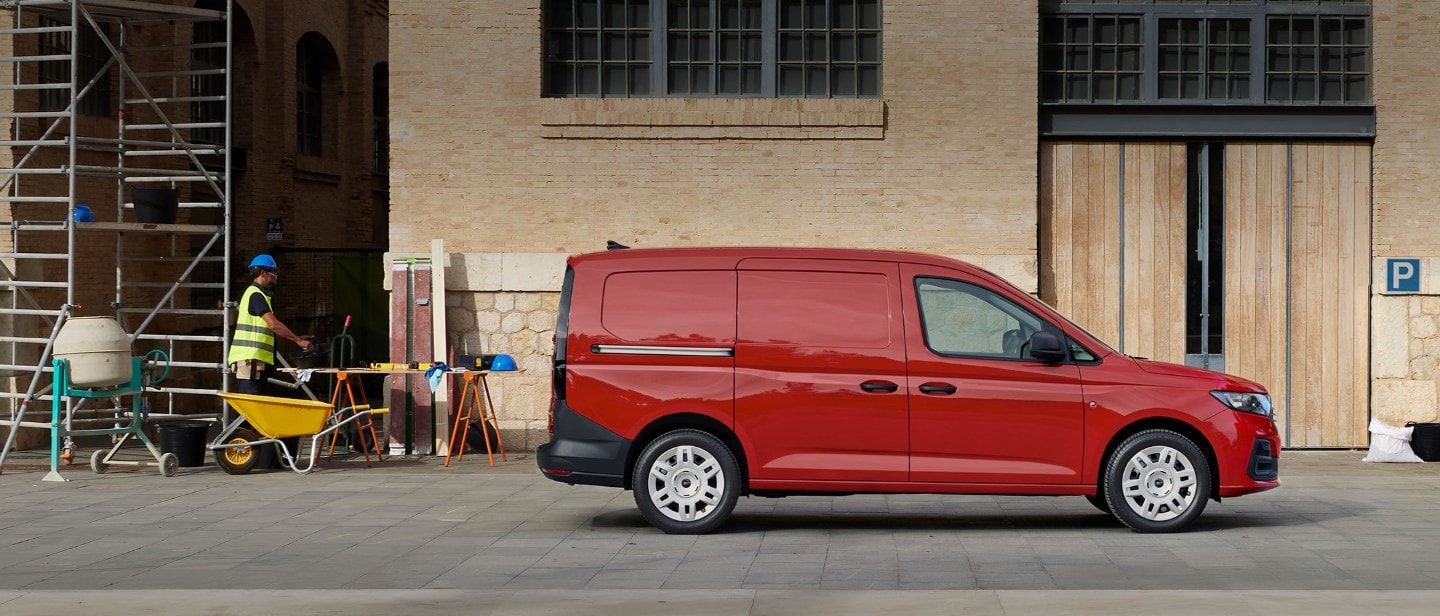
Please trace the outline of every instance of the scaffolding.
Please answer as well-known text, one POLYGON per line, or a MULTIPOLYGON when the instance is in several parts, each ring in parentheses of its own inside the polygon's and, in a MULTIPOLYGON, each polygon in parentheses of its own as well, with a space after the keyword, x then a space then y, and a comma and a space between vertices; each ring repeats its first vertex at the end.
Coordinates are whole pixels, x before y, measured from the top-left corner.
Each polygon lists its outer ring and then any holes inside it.
POLYGON ((0 388, 0 428, 10 428, 0 453, 0 472, 20 427, 51 428, 51 422, 26 420, 26 408, 45 408, 52 369, 48 335, 82 297, 110 299, 108 309, 130 333, 132 348, 160 348, 168 354, 173 376, 147 400, 147 413, 172 413, 219 406, 212 394, 230 388, 225 359, 230 335, 231 210, 232 26, 232 0, 210 2, 214 9, 132 0, 0 0, 0 11, 10 11, 14 27, 0 29, 0 70, 10 69, 11 83, 0 83, 0 123, 9 122, 0 153, 0 224, 8 224, 10 235, 0 257, 0 373, 11 384, 0 388), (162 219, 141 222, 158 194, 162 219), (171 218, 165 218, 165 195, 170 199, 171 218), (183 401, 194 395, 208 396, 204 402, 183 401), (113 294, 107 288, 112 266, 113 294), (113 263, 106 254, 113 241, 113 263))

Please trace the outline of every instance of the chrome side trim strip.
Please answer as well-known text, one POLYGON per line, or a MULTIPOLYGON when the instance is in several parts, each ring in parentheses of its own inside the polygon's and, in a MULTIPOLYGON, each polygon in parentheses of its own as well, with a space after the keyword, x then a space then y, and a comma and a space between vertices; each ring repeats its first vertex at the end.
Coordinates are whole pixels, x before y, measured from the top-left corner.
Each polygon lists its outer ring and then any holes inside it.
POLYGON ((615 345, 592 345, 592 352, 601 354, 650 355, 673 356, 716 357, 734 357, 734 349, 729 347, 689 347, 667 346, 615 345))

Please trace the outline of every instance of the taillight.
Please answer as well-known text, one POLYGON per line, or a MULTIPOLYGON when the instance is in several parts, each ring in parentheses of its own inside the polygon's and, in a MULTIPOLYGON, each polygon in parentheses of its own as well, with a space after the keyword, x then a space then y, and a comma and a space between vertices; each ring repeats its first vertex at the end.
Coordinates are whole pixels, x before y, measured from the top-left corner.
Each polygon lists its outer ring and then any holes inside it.
POLYGON ((565 393, 563 392, 564 370, 563 365, 557 364, 554 368, 554 373, 552 376, 552 391, 551 402, 547 414, 547 433, 553 436, 555 431, 555 421, 554 419, 556 408, 565 393))

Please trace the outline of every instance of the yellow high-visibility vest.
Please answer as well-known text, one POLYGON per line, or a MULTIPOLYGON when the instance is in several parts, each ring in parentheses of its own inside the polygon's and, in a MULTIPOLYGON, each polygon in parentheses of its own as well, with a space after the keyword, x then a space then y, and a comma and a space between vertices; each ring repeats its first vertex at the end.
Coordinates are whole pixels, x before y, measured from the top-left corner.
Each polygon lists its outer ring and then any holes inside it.
POLYGON ((273 309, 271 298, 261 290, 259 286, 252 284, 242 296, 238 308, 238 317, 234 335, 226 362, 232 364, 240 360, 255 359, 267 364, 274 365, 275 337, 274 333, 264 319, 250 314, 249 307, 252 295, 258 293, 264 296, 267 308, 273 309))

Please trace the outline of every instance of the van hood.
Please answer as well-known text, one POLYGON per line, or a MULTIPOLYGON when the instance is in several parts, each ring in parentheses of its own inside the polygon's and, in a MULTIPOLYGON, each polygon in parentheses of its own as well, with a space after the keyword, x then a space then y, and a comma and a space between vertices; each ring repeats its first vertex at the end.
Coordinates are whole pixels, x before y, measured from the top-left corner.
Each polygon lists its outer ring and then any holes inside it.
POLYGON ((1205 380, 1215 383, 1217 388, 1229 391, 1238 391, 1260 393, 1267 393, 1266 389, 1261 385, 1253 381, 1239 377, 1210 370, 1185 365, 1132 358, 1140 369, 1152 374, 1205 380))

